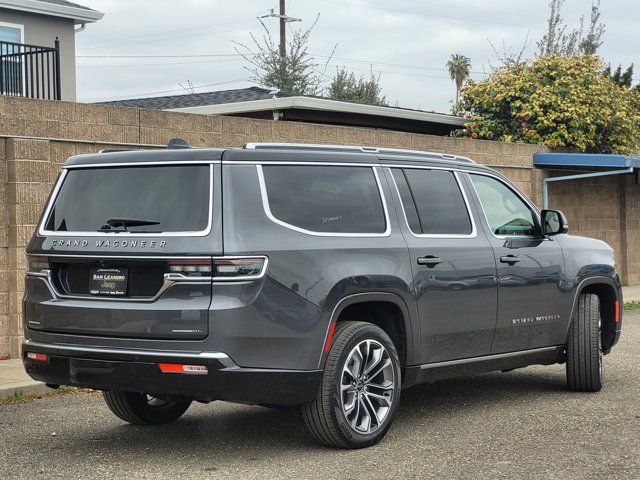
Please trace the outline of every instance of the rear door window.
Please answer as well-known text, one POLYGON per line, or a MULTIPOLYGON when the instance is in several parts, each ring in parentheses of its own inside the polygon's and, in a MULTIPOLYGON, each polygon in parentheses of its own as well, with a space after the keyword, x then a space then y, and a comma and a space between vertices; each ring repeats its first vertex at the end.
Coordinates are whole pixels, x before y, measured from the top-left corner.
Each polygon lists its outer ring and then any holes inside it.
POLYGON ((386 230, 386 218, 377 180, 371 167, 272 165, 266 165, 261 167, 270 212, 276 221, 309 232, 345 234, 383 234, 386 230))
POLYGON ((59 232, 90 232, 107 231, 103 227, 110 222, 115 230, 124 229, 118 220, 126 220, 126 230, 133 233, 201 232, 209 228, 211 217, 211 167, 207 165, 147 166, 73 169, 68 170, 46 221, 45 230, 59 232), (149 225, 139 225, 147 221, 149 225))
POLYGON ((391 169, 401 198, 408 224, 412 232, 416 234, 439 235, 470 235, 473 229, 472 224, 463 195, 453 172, 444 170, 408 169, 391 169))

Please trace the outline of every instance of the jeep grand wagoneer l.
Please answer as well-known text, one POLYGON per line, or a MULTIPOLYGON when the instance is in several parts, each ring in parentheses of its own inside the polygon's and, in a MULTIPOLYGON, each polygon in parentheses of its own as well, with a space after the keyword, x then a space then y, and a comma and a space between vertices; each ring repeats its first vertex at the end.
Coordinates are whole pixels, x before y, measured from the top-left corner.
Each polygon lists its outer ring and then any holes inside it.
POLYGON ((255 144, 237 149, 177 149, 112 152, 72 157, 67 161, 27 250, 29 262, 24 301, 24 362, 29 375, 52 386, 63 384, 100 389, 112 413, 132 424, 160 424, 178 419, 193 401, 223 400, 272 406, 300 406, 308 428, 318 441, 332 446, 355 448, 374 444, 388 431, 397 410, 402 389, 447 377, 540 364, 566 363, 568 388, 575 391, 599 391, 603 381, 602 358, 617 342, 621 326, 621 290, 611 247, 600 241, 568 235, 565 216, 554 210, 540 211, 503 176, 462 156, 375 148, 255 144))

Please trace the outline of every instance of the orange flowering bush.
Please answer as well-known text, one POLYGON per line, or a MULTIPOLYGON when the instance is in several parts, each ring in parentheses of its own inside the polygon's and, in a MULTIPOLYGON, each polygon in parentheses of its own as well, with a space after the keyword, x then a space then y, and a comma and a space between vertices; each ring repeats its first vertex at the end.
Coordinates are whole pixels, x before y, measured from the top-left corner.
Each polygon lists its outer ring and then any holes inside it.
POLYGON ((595 56, 564 57, 560 56, 539 57, 529 62, 512 66, 505 66, 491 74, 486 80, 476 82, 471 80, 463 87, 461 106, 472 118, 465 125, 464 135, 476 138, 539 144, 551 147, 567 147, 587 152, 622 153, 627 154, 637 152, 640 144, 640 92, 617 86, 605 72, 601 60, 595 56))

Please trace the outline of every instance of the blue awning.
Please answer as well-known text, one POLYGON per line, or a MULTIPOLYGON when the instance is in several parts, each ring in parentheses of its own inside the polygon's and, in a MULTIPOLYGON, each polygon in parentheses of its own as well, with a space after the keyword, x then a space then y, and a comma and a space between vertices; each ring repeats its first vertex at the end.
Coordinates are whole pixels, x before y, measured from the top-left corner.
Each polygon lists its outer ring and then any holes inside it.
POLYGON ((545 169, 597 170, 613 170, 635 168, 640 168, 640 157, 629 156, 614 154, 593 154, 571 153, 535 153, 533 157, 533 163, 535 167, 545 169))

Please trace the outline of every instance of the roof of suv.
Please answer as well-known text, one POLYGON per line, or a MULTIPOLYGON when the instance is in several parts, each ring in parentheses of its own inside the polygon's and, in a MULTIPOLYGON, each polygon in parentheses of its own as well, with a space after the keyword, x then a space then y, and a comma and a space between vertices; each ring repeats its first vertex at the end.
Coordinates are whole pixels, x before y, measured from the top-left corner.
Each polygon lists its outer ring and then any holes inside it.
POLYGON ((376 163, 402 159, 403 163, 440 163, 459 166, 483 168, 467 157, 439 153, 400 149, 334 145, 323 145, 280 143, 248 143, 242 148, 191 148, 181 141, 171 141, 167 149, 147 150, 104 150, 99 153, 72 156, 63 165, 68 168, 95 165, 105 166, 120 164, 156 164, 182 162, 207 162, 222 160, 224 152, 235 161, 255 161, 257 157, 265 161, 277 161, 279 155, 296 156, 296 161, 307 161, 311 162, 326 161, 326 155, 331 154, 334 161, 353 163, 376 163), (299 155, 304 152, 304 156, 299 155))

